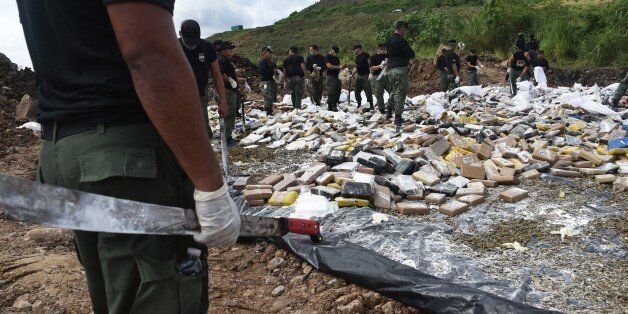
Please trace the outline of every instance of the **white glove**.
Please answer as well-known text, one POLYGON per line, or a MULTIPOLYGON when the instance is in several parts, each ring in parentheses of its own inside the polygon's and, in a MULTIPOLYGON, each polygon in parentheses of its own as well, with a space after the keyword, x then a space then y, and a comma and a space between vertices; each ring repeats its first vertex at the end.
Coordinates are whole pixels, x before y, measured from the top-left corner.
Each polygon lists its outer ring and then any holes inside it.
POLYGON ((310 79, 306 78, 304 82, 305 85, 309 85, 310 83, 310 79))
POLYGON ((244 88, 244 89, 246 93, 251 93, 252 91, 251 87, 249 86, 248 82, 246 82, 244 88))
POLYGON ((316 70, 321 70, 321 67, 315 64, 314 66, 313 64, 313 68, 316 70))
POLYGON ((382 67, 386 66, 386 65, 388 61, 388 59, 384 59, 381 63, 380 66, 382 67))
POLYGON ((196 212, 199 223, 201 227, 201 233, 194 236, 194 240, 210 247, 223 247, 235 245, 239 235, 241 221, 240 220, 239 211, 235 203, 230 196, 228 192, 226 182, 219 190, 211 192, 204 192, 195 190, 194 197, 196 204, 196 212))
POLYGON ((508 74, 510 75, 512 72, 512 68, 508 68, 507 71, 508 74))
POLYGON ((231 86, 233 89, 237 88, 237 83, 234 79, 230 78, 229 77, 229 82, 231 86))
POLYGON ((522 78, 521 80, 521 77, 517 77, 516 80, 516 82, 521 82, 522 78))
POLYGON ((455 81, 455 82, 457 85, 460 81, 460 77, 458 76, 456 76, 455 81))

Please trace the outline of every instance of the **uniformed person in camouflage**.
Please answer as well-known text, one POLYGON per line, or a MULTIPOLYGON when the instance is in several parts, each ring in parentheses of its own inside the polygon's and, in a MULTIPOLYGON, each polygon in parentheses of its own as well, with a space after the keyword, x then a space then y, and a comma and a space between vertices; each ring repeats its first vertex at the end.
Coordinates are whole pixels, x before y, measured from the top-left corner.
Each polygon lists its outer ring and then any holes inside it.
MULTIPOLYGON (((388 75, 392 89, 392 94, 394 106, 395 118, 394 122, 399 127, 403 122, 402 116, 408 91, 409 79, 409 70, 408 66, 411 59, 415 57, 415 52, 410 46, 407 40, 404 38, 408 30, 409 24, 405 21, 399 21, 395 22, 395 31, 391 37, 386 41, 386 45, 388 56, 388 75)), ((387 117, 388 119, 392 118, 392 108, 388 108, 387 117)))

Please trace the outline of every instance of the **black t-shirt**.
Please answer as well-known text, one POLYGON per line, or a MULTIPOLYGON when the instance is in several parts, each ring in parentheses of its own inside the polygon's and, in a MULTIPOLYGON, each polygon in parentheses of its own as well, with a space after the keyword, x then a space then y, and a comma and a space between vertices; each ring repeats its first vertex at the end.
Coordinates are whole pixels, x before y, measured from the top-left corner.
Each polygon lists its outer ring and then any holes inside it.
POLYGON ((542 67, 546 69, 550 68, 549 67, 549 61, 548 63, 547 59, 537 59, 533 61, 534 68, 535 67, 542 67))
POLYGON ((306 60, 306 67, 308 71, 313 72, 314 70, 313 65, 315 64, 322 68, 320 69, 323 70, 327 67, 325 67, 324 56, 320 54, 315 54, 317 55, 309 55, 306 60))
POLYGON ((289 56, 284 60, 283 64, 285 71, 287 77, 298 76, 303 77, 304 75, 303 69, 301 68, 301 64, 305 63, 303 56, 296 54, 294 54, 289 56))
MULTIPOLYGON (((370 59, 371 66, 377 66, 381 64, 383 60, 387 58, 387 54, 374 54, 370 59)), ((382 70, 380 69, 373 72, 373 75, 378 75, 380 74, 382 70)))
POLYGON ((446 54, 445 54, 449 60, 449 63, 453 66, 455 65, 458 71, 459 70, 460 70, 461 65, 460 64, 460 59, 456 52, 453 50, 447 50, 446 54))
POLYGON ((192 50, 188 49, 180 39, 181 45, 194 74, 199 92, 202 96, 206 91, 209 77, 210 67, 210 63, 217 60, 217 54, 213 45, 206 40, 200 38, 199 44, 192 50))
POLYGON ((260 76, 260 81, 264 82, 265 81, 269 81, 273 80, 274 72, 276 68, 276 64, 274 62, 264 59, 263 59, 259 62, 258 67, 259 71, 261 78, 260 76))
POLYGON ((436 67, 438 70, 447 72, 451 72, 452 70, 452 66, 450 60, 447 55, 443 54, 437 58, 436 67))
MULTIPOLYGON (((132 0, 86 0, 82 1, 70 0, 17 0, 19 14, 33 66, 38 78, 37 90, 40 110, 37 120, 42 123, 53 122, 111 123, 125 121, 148 121, 135 90, 128 67, 123 58, 114 34, 105 6, 112 3, 125 2, 136 2, 132 0)), ((172 13, 175 0, 135 0, 157 4, 172 13)))
POLYGON ((367 75, 370 73, 369 68, 369 63, 370 55, 366 52, 364 51, 355 57, 355 62, 358 76, 359 75, 367 75))
POLYGON ((466 58, 466 62, 470 65, 469 68, 470 71, 474 71, 478 69, 476 67, 478 64, 478 55, 468 55, 466 58))
POLYGON ((514 61, 513 61, 511 66, 514 70, 521 71, 526 67, 529 65, 529 61, 525 56, 524 52, 522 51, 515 51, 517 52, 513 53, 514 61))
MULTIPOLYGON (((226 75, 231 78, 235 81, 237 82, 236 69, 235 67, 229 58, 222 56, 219 57, 219 62, 221 73, 226 75)), ((231 90, 235 90, 238 88, 233 88, 229 82, 225 82, 225 88, 231 90)))
MULTIPOLYGON (((338 66, 340 65, 340 61, 338 57, 330 54, 325 55, 325 64, 330 63, 331 65, 338 66)), ((340 70, 338 69, 327 69, 327 76, 338 77, 340 70)))
POLYGON ((539 48, 539 40, 538 42, 535 38, 534 40, 530 40, 526 45, 526 50, 533 50, 537 51, 539 48))
POLYGON ((409 44, 407 40, 397 33, 393 33, 393 35, 386 40, 386 44, 389 62, 388 63, 388 68, 407 67, 409 63, 410 59, 415 58, 415 53, 409 44))

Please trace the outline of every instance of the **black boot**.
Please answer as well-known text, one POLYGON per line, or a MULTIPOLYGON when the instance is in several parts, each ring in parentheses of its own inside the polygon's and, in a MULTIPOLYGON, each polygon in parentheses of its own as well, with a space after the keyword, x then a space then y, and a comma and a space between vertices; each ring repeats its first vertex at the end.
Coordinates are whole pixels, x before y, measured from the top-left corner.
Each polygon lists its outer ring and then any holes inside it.
POLYGON ((386 118, 387 119, 391 119, 392 117, 393 109, 389 107, 388 109, 387 107, 386 118))

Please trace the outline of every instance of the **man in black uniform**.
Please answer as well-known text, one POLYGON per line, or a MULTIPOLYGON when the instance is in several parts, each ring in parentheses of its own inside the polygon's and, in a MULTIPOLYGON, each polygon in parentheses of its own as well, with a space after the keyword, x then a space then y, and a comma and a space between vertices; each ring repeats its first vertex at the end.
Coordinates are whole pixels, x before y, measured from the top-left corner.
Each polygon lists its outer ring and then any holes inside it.
POLYGON ((386 72, 382 73, 388 61, 387 59, 386 46, 384 43, 379 43, 377 49, 377 53, 370 57, 370 70, 372 74, 372 78, 371 80, 373 93, 374 93, 380 113, 385 114, 388 107, 391 113, 394 105, 392 94, 392 91, 388 77, 386 72), (384 102, 384 93, 385 91, 389 93, 389 97, 387 105, 384 102))
MULTIPOLYGON (((409 73, 408 66, 411 59, 415 57, 415 52, 410 46, 407 40, 404 38, 408 30, 409 24, 405 21, 400 20, 395 23, 395 32, 390 36, 386 42, 386 46, 388 55, 388 74, 392 90, 393 103, 395 104, 395 124, 399 127, 403 122, 402 116, 407 95, 409 82, 409 73)), ((392 118, 392 108, 388 108, 387 117, 388 119, 392 118)))
POLYGON ((525 50, 526 43, 525 41, 525 37, 524 33, 519 33, 515 41, 515 47, 516 47, 522 50, 522 51, 525 50))
MULTIPOLYGON (((211 246, 234 245, 239 233, 240 222, 238 208, 230 197, 218 163, 212 151, 201 110, 200 97, 193 73, 178 42, 172 19, 174 0, 114 0, 92 1, 56 0, 17 0, 19 14, 33 66, 38 76, 37 89, 40 113, 37 118, 42 127, 38 180, 48 184, 119 198, 162 205, 196 209, 202 232, 193 239, 211 246)), ((196 244, 191 236, 145 235, 74 231, 76 248, 86 275, 94 313, 205 313, 208 308, 208 283, 205 245, 196 244), (180 261, 186 259, 188 248, 200 248, 202 269, 192 275, 177 271, 180 261)))
POLYGON ((369 110, 373 110, 373 101, 372 92, 369 79, 370 69, 370 56, 367 52, 363 51, 362 46, 358 44, 353 47, 355 56, 355 61, 356 67, 354 71, 356 75, 355 84, 355 95, 357 102, 357 107, 360 108, 362 99, 361 92, 364 90, 367 100, 369 104, 369 110))
POLYGON ((220 69, 217 61, 218 57, 213 45, 200 37, 200 25, 195 20, 186 20, 182 22, 180 30, 180 39, 181 45, 194 74, 201 99, 201 106, 207 127, 207 130, 210 140, 213 136, 209 123, 207 107, 209 100, 208 83, 210 70, 219 99, 219 113, 223 118, 227 108, 224 84, 221 75, 220 69))
POLYGON ((548 60, 544 57, 544 51, 540 50, 542 51, 538 51, 537 58, 532 60, 532 63, 534 67, 542 67, 545 71, 549 69, 549 64, 548 60))
POLYGON ((277 85, 275 80, 273 76, 278 72, 275 64, 272 60, 273 56, 273 50, 268 46, 262 49, 261 54, 261 59, 258 66, 259 71, 260 75, 260 87, 264 96, 264 107, 268 116, 273 115, 273 105, 276 100, 277 96, 277 85))
POLYGON ((477 54, 475 49, 470 49, 470 53, 465 59, 467 63, 468 69, 469 80, 469 84, 474 86, 479 85, 480 85, 480 83, 478 75, 478 69, 481 65, 479 62, 479 58, 477 54))
POLYGON ((246 81, 244 78, 237 77, 235 67, 231 60, 233 58, 235 45, 233 45, 228 41, 224 41, 221 45, 219 61, 220 68, 226 91, 227 107, 227 111, 225 117, 225 130, 220 130, 225 132, 228 146, 233 146, 237 145, 237 141, 232 138, 232 132, 234 128, 236 116, 238 109, 238 87, 243 85, 246 81))
POLYGON ((298 54, 298 47, 291 47, 288 51, 288 57, 284 60, 283 64, 285 71, 286 79, 288 83, 288 86, 291 91, 291 99, 294 109, 301 109, 301 105, 303 96, 304 84, 304 78, 307 74, 307 70, 305 66, 305 61, 302 55, 298 54))
POLYGON ((517 93, 517 82, 519 82, 528 75, 529 67, 529 61, 522 49, 518 46, 515 46, 515 51, 508 61, 508 69, 509 83, 511 87, 511 96, 515 96, 517 93))
POLYGON ((445 54, 449 60, 449 62, 451 65, 449 74, 447 77, 447 83, 448 89, 452 89, 458 87, 460 80, 460 76, 459 76, 461 65, 460 58, 455 51, 458 42, 454 39, 450 39, 447 45, 445 54))
POLYGON ((443 48, 440 55, 437 58, 436 64, 436 68, 439 72, 441 83, 441 87, 443 92, 447 92, 449 89, 449 84, 452 77, 451 73, 452 71, 452 66, 451 61, 447 54, 447 49, 443 48))
POLYGON ((536 40, 534 35, 532 34, 530 35, 530 39, 531 40, 526 43, 525 51, 529 53, 530 58, 533 62, 537 59, 537 55, 539 50, 540 42, 536 40))
POLYGON ((339 78, 339 74, 342 67, 340 64, 340 61, 337 55, 339 51, 339 47, 334 45, 331 48, 329 52, 325 57, 325 67, 327 70, 327 81, 328 95, 327 104, 328 110, 333 111, 338 111, 337 105, 339 101, 341 90, 341 82, 339 78))
POLYGON ((324 83, 323 72, 325 69, 325 64, 324 57, 319 52, 318 47, 315 43, 309 47, 310 53, 306 60, 306 67, 310 74, 307 86, 309 95, 312 101, 315 105, 320 106, 324 87, 324 83))

